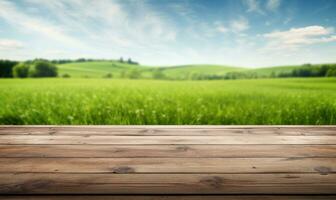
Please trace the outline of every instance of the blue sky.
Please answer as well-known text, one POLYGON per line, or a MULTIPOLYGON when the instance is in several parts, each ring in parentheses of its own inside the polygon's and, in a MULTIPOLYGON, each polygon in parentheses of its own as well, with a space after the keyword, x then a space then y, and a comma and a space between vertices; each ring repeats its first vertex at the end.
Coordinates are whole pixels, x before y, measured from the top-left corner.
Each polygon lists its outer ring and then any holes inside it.
POLYGON ((255 67, 294 64, 336 62, 336 0, 330 0, 119 0, 0 0, 0 58, 24 60, 39 57, 51 59, 87 57, 85 58, 110 58, 129 57, 143 64, 154 65, 204 64, 221 64, 238 66, 255 67))

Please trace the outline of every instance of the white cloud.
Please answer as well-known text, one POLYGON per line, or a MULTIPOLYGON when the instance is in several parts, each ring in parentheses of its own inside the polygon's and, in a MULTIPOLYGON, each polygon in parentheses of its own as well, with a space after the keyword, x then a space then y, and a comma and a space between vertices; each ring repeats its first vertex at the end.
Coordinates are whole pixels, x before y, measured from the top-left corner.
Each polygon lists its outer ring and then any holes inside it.
POLYGON ((30 38, 29 42, 38 41, 32 46, 36 51, 30 51, 32 57, 44 55, 44 49, 54 48, 52 49, 66 50, 70 53, 64 57, 71 58, 79 55, 91 55, 91 57, 98 55, 102 57, 112 57, 127 56, 141 60, 141 56, 145 55, 149 51, 168 51, 174 43, 176 39, 177 31, 173 23, 163 14, 146 1, 125 1, 103 0, 96 1, 80 0, 60 0, 56 1, 34 0, 23 0, 24 8, 12 1, 0 0, 0 19, 10 25, 20 33, 26 37, 30 38))
POLYGON ((242 32, 248 29, 249 29, 249 23, 247 19, 243 17, 240 17, 240 18, 233 20, 230 22, 230 28, 232 31, 237 33, 238 32, 242 32))
MULTIPOLYGON (((214 31, 218 33, 227 33, 229 32, 241 35, 243 35, 243 32, 249 29, 249 22, 246 18, 242 17, 238 17, 240 18, 234 19, 232 20, 227 23, 224 23, 220 21, 215 21, 214 24, 214 31)), ((208 29, 210 28, 208 27, 207 27, 208 29)))
POLYGON ((185 18, 188 18, 189 21, 194 15, 195 14, 191 4, 195 4, 194 2, 184 1, 179 1, 175 3, 168 4, 168 7, 172 9, 175 13, 185 18))
POLYGON ((247 12, 253 12, 261 14, 265 14, 266 11, 273 11, 273 12, 277 10, 281 3, 281 0, 261 0, 263 1, 257 0, 243 0, 243 4, 246 6, 247 10, 247 12))
POLYGON ((33 32, 58 41, 61 42, 72 45, 76 44, 77 45, 82 43, 78 40, 64 33, 64 30, 60 27, 46 22, 42 20, 32 16, 24 13, 17 9, 11 2, 7 1, 0 1, 0 18, 5 20, 12 25, 17 28, 24 32, 33 32))
POLYGON ((215 30, 215 31, 221 33, 225 33, 229 32, 229 27, 227 27, 220 21, 216 21, 214 22, 215 30))
POLYGON ((133 1, 129 2, 102 0, 96 1, 74 0, 45 1, 37 0, 30 0, 28 1, 33 2, 38 6, 43 6, 49 9, 49 12, 55 16, 61 21, 62 27, 67 30, 78 30, 87 35, 92 39, 101 41, 102 44, 112 43, 126 48, 132 45, 132 46, 156 43, 170 42, 175 40, 176 32, 174 28, 163 16, 158 13, 147 4, 146 1, 133 1), (93 28, 93 25, 98 26, 93 28), (64 12, 59 12, 61 10, 64 12))
POLYGON ((217 27, 217 31, 223 33, 229 32, 228 31, 228 29, 222 25, 218 25, 217 27))
POLYGON ((303 46, 313 44, 331 42, 336 41, 336 35, 333 35, 334 31, 332 28, 326 28, 322 26, 306 26, 308 27, 297 28, 293 28, 289 30, 285 31, 277 31, 265 34, 264 33, 264 37, 268 40, 267 48, 272 49, 296 49, 303 46))
POLYGON ((19 41, 15 40, 7 39, 0 39, 0 50, 8 50, 19 49, 23 48, 23 43, 19 41))
POLYGON ((269 11, 273 11, 277 10, 281 3, 281 1, 279 0, 268 0, 266 4, 266 9, 271 10, 269 11))
MULTIPOLYGON (((303 51, 294 52, 290 60, 280 56, 283 52, 291 54, 287 49, 291 49, 318 43, 324 43, 336 40, 332 29, 316 26, 277 31, 255 37, 247 31, 250 27, 249 18, 245 18, 238 13, 236 18, 214 17, 203 11, 208 8, 196 7, 189 1, 168 2, 163 9, 155 3, 145 0, 130 1, 118 0, 100 0, 96 1, 84 0, 59 0, 55 1, 41 0, 23 0, 19 2, 8 0, 0 0, 0 22, 6 25, 1 34, 19 41, 0 40, 1 58, 28 59, 36 57, 55 58, 76 58, 80 57, 105 58, 131 57, 143 64, 162 65, 197 63, 215 63, 222 64, 263 66, 276 63, 281 65, 285 62, 309 62, 330 60, 335 51, 333 47, 319 49, 315 46, 300 49, 311 50, 316 47, 319 51, 314 51, 314 57, 304 55, 303 51), (261 55, 258 50, 265 45, 267 49, 261 55), (270 49, 285 49, 287 51, 270 51, 270 49), (213 23, 208 21, 209 19, 220 20, 213 23), (241 55, 246 56, 241 60, 241 55), (13 36, 8 35, 13 32, 13 36), (20 41, 25 41, 23 45, 20 41), (7 25, 11 26, 8 30, 7 25)), ((245 11, 263 15, 270 14, 266 19, 274 25, 283 21, 273 20, 271 12, 276 11, 281 6, 281 1, 261 0, 245 0, 245 11)), ((259 31, 255 28, 252 32, 259 31)))
POLYGON ((262 14, 263 12, 261 8, 260 7, 259 1, 257 0, 244 0, 243 2, 247 7, 247 12, 257 12, 262 14))

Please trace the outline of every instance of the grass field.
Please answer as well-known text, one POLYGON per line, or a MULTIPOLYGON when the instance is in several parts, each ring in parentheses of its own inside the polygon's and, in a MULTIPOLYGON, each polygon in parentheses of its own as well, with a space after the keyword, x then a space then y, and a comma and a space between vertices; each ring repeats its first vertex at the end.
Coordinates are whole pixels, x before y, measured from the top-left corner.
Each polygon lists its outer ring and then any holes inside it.
MULTIPOLYGON (((81 78, 83 77, 100 78, 104 76, 109 73, 113 74, 118 79, 123 71, 127 71, 131 70, 136 69, 142 72, 142 78, 151 78, 151 72, 159 68, 154 66, 134 65, 129 64, 125 63, 121 63, 116 61, 98 61, 96 62, 77 62, 64 64, 60 64, 57 66, 59 70, 60 75, 64 74, 68 74, 72 77, 81 78)), ((228 66, 216 65, 182 65, 184 66, 160 67, 160 68, 165 75, 169 78, 177 78, 175 79, 183 78, 190 74, 194 73, 205 74, 216 74, 221 75, 229 72, 245 70, 245 68, 232 67, 228 66)))
MULTIPOLYGON (((87 77, 96 78, 101 78, 110 72, 115 78, 119 78, 122 72, 134 69, 136 69, 142 72, 142 78, 152 78, 152 70, 158 69, 158 67, 139 65, 131 65, 126 63, 122 63, 115 61, 98 61, 94 62, 79 62, 63 64, 60 64, 57 66, 59 70, 59 75, 68 74, 72 77, 79 78, 87 77)), ((208 65, 186 65, 167 67, 160 67, 160 68, 167 78, 178 79, 183 79, 188 76, 192 74, 215 75, 223 75, 229 72, 244 72, 255 73, 259 75, 267 76, 274 73, 288 72, 299 66, 292 66, 272 67, 251 69, 251 68, 236 67, 220 65, 208 65)))
POLYGON ((219 65, 181 65, 183 66, 167 67, 163 68, 163 72, 165 73, 167 77, 180 79, 194 73, 200 74, 223 75, 228 72, 232 72, 241 71, 245 70, 246 68, 235 67, 219 65))
POLYGON ((277 73, 275 74, 282 73, 291 72, 292 70, 296 68, 301 67, 301 66, 294 65, 292 66, 286 66, 268 67, 264 68, 248 69, 244 68, 246 69, 245 72, 250 72, 255 73, 262 76, 268 76, 272 74, 273 73, 277 73))
POLYGON ((145 72, 145 71, 149 71, 151 68, 143 66, 134 65, 126 64, 118 62, 110 61, 100 61, 96 62, 79 62, 63 64, 57 65, 60 75, 64 74, 68 74, 72 77, 83 78, 81 77, 101 78, 107 74, 111 72, 114 76, 119 77, 122 72, 122 71, 126 70, 139 69, 145 72))
POLYGON ((135 124, 235 124, 240 125, 251 124, 309 124, 313 125, 322 124, 336 124, 336 78, 266 79, 240 80, 210 81, 177 81, 98 79, 63 79, 56 78, 52 79, 0 79, 0 124, 135 124))

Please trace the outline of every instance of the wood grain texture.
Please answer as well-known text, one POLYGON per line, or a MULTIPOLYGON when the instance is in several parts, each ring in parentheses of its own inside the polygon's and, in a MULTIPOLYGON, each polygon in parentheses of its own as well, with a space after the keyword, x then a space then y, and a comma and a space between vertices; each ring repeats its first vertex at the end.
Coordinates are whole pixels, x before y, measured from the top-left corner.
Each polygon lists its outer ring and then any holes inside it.
POLYGON ((190 158, 275 158, 303 158, 307 157, 324 158, 336 158, 336 145, 185 145, 180 145, 0 145, 0 158, 21 157, 33 158, 56 157, 99 158, 158 158, 179 158, 183 157, 190 158))
POLYGON ((47 135, 49 136, 42 135, 38 136, 22 135, 0 135, 0 144, 70 144, 74 145, 93 144, 167 144, 329 144, 336 145, 336 136, 265 136, 257 137, 252 135, 244 136, 141 136, 92 136, 88 135, 78 136, 63 136, 47 135))
POLYGON ((335 199, 336 191, 336 126, 0 126, 0 194, 7 195, 30 194, 39 196, 0 196, 0 199, 55 199, 69 199, 70 194, 81 195, 70 199, 137 199, 141 200, 164 199, 231 199, 235 200, 260 199, 335 199))
POLYGON ((172 174, 168 175, 158 174, 64 174, 42 173, 20 173, 12 174, 0 173, 0 193, 5 194, 252 194, 335 194, 336 188, 336 174, 325 175, 313 174, 172 174))
POLYGON ((40 173, 163 173, 167 174, 172 173, 196 173, 200 174, 215 173, 224 173, 228 174, 233 173, 315 173, 328 174, 336 172, 336 158, 0 158, 0 173, 6 173, 10 172, 21 173, 27 173, 31 172, 40 173))

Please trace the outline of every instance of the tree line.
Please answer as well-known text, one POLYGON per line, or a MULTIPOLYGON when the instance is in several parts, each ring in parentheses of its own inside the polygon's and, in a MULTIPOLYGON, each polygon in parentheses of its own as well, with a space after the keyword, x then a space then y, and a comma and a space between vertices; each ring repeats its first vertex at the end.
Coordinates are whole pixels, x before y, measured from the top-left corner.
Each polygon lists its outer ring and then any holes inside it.
POLYGON ((56 65, 52 63, 45 60, 37 60, 25 62, 21 62, 5 60, 0 60, 0 77, 5 78, 16 78, 37 77, 57 77, 58 73, 56 65))
POLYGON ((268 78, 272 78, 307 77, 336 77, 336 64, 329 64, 317 65, 305 64, 301 66, 287 72, 273 72, 267 75, 255 72, 229 72, 225 74, 220 75, 216 74, 209 74, 191 73, 179 78, 181 80, 189 79, 190 80, 222 80, 243 79, 247 79, 268 78))
MULTIPOLYGON (((125 62, 122 57, 118 60, 98 59, 88 59, 84 58, 72 59, 59 59, 49 60, 41 58, 37 58, 33 60, 29 60, 22 62, 15 61, 9 60, 0 60, 0 78, 16 78, 37 77, 57 77, 58 73, 56 65, 61 64, 80 62, 115 61, 117 61, 121 63, 125 63, 135 65, 139 65, 139 63, 134 61, 129 57, 125 62)), ((134 70, 126 73, 124 73, 124 78, 140 78, 142 73, 138 70, 134 70)), ((112 78, 113 76, 110 72, 103 78, 112 78)), ((63 74, 62 77, 64 78, 68 78, 71 76, 68 74, 63 74)))
POLYGON ((286 72, 280 73, 276 76, 281 77, 335 77, 336 75, 336 64, 332 64, 316 65, 306 64, 301 67, 293 70, 290 72, 286 72))
MULTIPOLYGON (((151 78, 165 80, 221 80, 244 79, 271 78, 301 77, 336 77, 336 64, 327 64, 317 65, 305 64, 292 70, 283 72, 273 72, 269 74, 264 74, 256 72, 241 71, 239 72, 230 72, 223 74, 207 74, 190 72, 179 77, 169 77, 165 74, 163 69, 159 68, 150 70, 151 74, 151 78)), ((0 60, 0 78, 5 77, 9 78, 14 77, 20 78, 33 77, 57 77, 58 73, 56 63, 69 62, 65 60, 54 60, 37 59, 33 60, 29 60, 24 62, 20 62, 7 60, 0 60)), ((139 69, 126 69, 121 71, 118 77, 122 78, 137 79, 145 78, 142 75, 143 70, 139 69)), ((72 62, 84 62, 97 61, 92 59, 79 59, 75 60, 69 60, 72 62)), ((118 62, 123 63, 128 63, 139 64, 129 59, 125 62, 121 57, 118 62)), ((113 78, 115 74, 108 73, 102 77, 105 78, 113 78)), ((60 77, 69 78, 70 74, 64 74, 60 77)))
MULTIPOLYGON (((93 59, 87 58, 69 59, 60 59, 46 60, 48 61, 54 64, 63 64, 70 63, 87 62, 94 62, 107 61, 105 62, 117 61, 121 63, 125 63, 135 65, 139 65, 139 62, 136 62, 129 58, 126 60, 122 59, 124 58, 122 57, 121 56, 119 60, 109 59, 93 59)), ((37 59, 40 60, 44 60, 46 59, 37 59)), ((27 62, 33 62, 34 60, 30 61, 27 62)))

